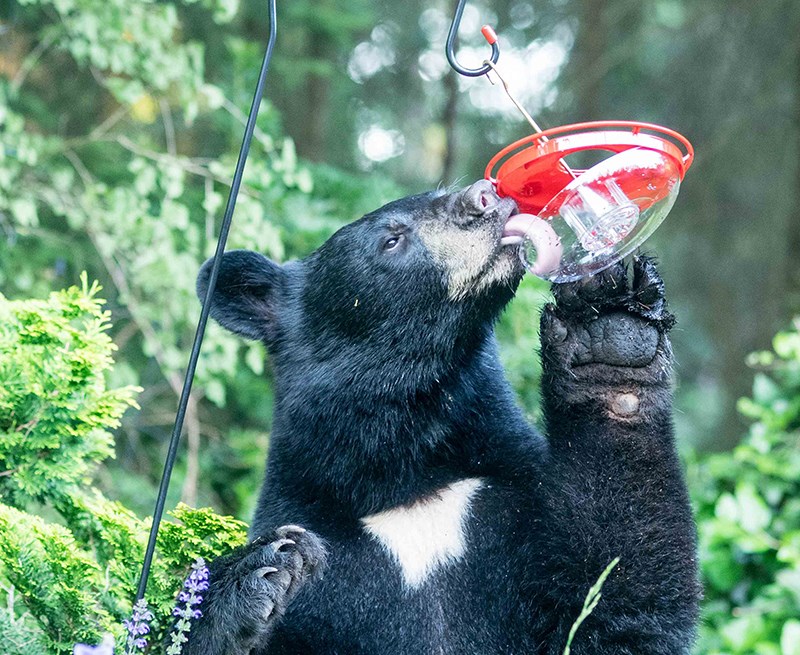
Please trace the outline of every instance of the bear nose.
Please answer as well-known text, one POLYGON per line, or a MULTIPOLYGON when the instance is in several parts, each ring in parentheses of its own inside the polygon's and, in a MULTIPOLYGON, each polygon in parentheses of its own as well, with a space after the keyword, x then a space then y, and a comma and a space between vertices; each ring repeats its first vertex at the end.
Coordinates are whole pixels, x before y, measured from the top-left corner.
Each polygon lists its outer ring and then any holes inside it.
POLYGON ((496 192, 492 183, 484 179, 476 182, 464 190, 462 198, 465 210, 470 213, 480 215, 489 211, 495 207, 499 201, 499 197, 496 192))

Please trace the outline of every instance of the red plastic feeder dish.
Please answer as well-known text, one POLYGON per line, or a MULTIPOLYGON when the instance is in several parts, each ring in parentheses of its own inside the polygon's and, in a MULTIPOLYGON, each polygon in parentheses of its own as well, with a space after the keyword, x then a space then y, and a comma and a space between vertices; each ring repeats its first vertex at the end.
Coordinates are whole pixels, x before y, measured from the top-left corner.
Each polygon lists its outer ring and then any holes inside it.
POLYGON ((529 271, 555 282, 567 282, 601 271, 630 253, 650 236, 672 208, 682 180, 693 160, 694 152, 690 142, 677 132, 657 125, 626 121, 604 121, 573 124, 546 130, 520 140, 503 149, 488 164, 485 175, 495 186, 499 195, 514 198, 521 213, 507 222, 503 242, 508 245, 521 244, 520 254, 529 271), (591 151, 605 155, 603 160, 587 169, 571 168, 569 162, 570 156, 591 151))

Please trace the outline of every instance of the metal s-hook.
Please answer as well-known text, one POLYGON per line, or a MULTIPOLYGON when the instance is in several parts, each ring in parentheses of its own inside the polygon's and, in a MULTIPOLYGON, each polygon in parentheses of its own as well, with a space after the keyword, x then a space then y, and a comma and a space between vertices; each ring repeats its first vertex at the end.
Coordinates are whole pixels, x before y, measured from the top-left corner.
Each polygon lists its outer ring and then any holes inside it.
MULTIPOLYGON (((449 63, 454 70, 462 75, 470 77, 478 77, 487 73, 493 68, 487 63, 478 68, 467 68, 460 65, 456 59, 455 54, 455 44, 466 1, 467 0, 458 0, 453 20, 451 24, 446 43, 446 56, 449 63)), ((482 33, 491 46, 492 51, 491 55, 487 61, 496 64, 499 58, 500 53, 497 38, 490 26, 483 26, 482 33)))

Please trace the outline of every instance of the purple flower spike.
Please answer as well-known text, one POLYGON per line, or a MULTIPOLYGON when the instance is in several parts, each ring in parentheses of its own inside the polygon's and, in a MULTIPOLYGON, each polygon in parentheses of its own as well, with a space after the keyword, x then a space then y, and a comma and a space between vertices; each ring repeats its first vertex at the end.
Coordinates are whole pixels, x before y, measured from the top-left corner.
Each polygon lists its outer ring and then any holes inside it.
POLYGON ((203 599, 199 592, 207 591, 209 584, 209 571, 203 558, 198 558, 192 566, 192 571, 184 583, 183 588, 178 596, 178 602, 172 613, 178 619, 170 635, 170 644, 167 648, 166 655, 180 655, 184 644, 189 640, 187 636, 191 629, 191 620, 200 618, 203 614, 198 608, 203 599))
POLYGON ((74 644, 73 655, 113 655, 114 638, 110 634, 106 634, 101 644, 97 646, 92 646, 85 644, 74 644))
POLYGON ((125 651, 126 655, 134 655, 138 652, 143 652, 147 645, 147 641, 143 636, 150 632, 149 622, 153 620, 153 613, 149 611, 146 600, 141 599, 134 605, 131 619, 124 621, 123 625, 126 629, 128 634, 126 642, 126 647, 125 651))

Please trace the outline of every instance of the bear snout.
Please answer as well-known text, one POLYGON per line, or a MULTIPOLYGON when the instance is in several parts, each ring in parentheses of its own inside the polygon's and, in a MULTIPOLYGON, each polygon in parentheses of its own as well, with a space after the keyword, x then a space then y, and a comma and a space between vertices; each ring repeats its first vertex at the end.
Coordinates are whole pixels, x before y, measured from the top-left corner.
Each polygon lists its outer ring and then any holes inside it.
POLYGON ((467 212, 482 215, 495 207, 499 201, 499 197, 496 192, 493 186, 489 181, 484 179, 476 182, 465 189, 462 194, 464 208, 467 212))
POLYGON ((460 224, 470 224, 481 218, 491 220, 496 218, 503 222, 517 210, 516 205, 513 200, 506 198, 500 198, 495 189, 493 184, 487 180, 483 179, 476 182, 463 190, 460 194, 459 202, 462 210, 453 218, 460 224))

